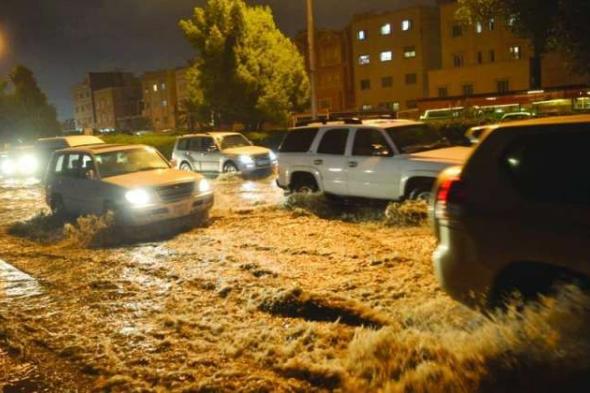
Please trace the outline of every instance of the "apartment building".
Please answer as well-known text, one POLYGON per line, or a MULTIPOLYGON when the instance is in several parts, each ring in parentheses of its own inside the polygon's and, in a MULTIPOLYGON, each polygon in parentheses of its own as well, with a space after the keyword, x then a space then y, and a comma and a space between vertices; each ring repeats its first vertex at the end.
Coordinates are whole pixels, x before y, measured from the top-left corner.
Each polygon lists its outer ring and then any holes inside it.
MULTIPOLYGON (((334 30, 317 30, 315 38, 316 72, 316 85, 317 107, 320 111, 339 112, 355 109, 354 82, 351 61, 351 39, 349 30, 338 31, 334 30)), ((307 32, 299 33, 294 42, 305 58, 306 68, 309 74, 310 63, 309 58, 309 49, 307 32)))
POLYGON ((355 98, 357 107, 362 110, 381 110, 385 109, 397 111, 416 108, 418 99, 427 95, 429 91, 428 71, 439 68, 441 62, 439 33, 440 29, 439 11, 437 7, 413 7, 396 11, 376 14, 364 14, 355 16, 349 27, 352 35, 352 61, 353 65, 355 98))
POLYGON ((177 75, 178 69, 145 72, 142 77, 143 105, 143 115, 151 124, 152 129, 156 131, 172 130, 178 128, 179 120, 179 112, 177 82, 177 75))
POLYGON ((131 73, 119 72, 90 72, 82 82, 74 86, 73 91, 75 126, 77 130, 92 129, 102 131, 124 130, 133 129, 134 125, 139 123, 140 113, 141 88, 139 82, 131 73))
MULTIPOLYGON (((493 18, 470 25, 458 21, 456 17, 458 2, 451 0, 439 0, 441 20, 440 32, 442 51, 442 68, 429 72, 429 96, 442 98, 449 97, 467 97, 480 94, 506 94, 511 92, 528 90, 531 85, 530 60, 532 53, 529 41, 514 35, 510 28, 511 21, 500 18, 493 18)), ((572 74, 567 70, 562 56, 557 53, 548 53, 542 58, 542 88, 550 88, 588 83, 587 79, 572 74)))

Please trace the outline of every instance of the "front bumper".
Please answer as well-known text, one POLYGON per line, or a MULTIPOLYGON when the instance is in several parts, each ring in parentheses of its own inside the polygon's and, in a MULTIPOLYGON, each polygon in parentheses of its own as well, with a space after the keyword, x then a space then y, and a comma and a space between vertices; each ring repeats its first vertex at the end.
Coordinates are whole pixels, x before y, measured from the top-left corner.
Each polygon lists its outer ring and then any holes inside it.
POLYGON ((249 175, 261 173, 267 173, 265 172, 271 173, 275 170, 277 166, 277 162, 270 161, 267 165, 266 163, 262 164, 257 163, 247 164, 239 163, 238 168, 241 173, 245 175, 249 175))
POLYGON ((122 213, 122 217, 126 224, 140 226, 168 220, 178 219, 183 217, 203 215, 209 211, 214 206, 214 196, 213 192, 210 192, 196 195, 191 198, 187 198, 182 200, 169 203, 161 203, 138 207, 129 207, 122 213))

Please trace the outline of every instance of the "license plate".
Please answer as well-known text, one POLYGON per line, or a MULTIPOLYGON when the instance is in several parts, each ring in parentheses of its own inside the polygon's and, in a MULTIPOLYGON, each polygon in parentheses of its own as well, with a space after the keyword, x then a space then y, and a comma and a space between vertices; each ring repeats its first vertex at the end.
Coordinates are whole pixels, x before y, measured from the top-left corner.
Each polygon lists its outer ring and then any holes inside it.
POLYGON ((257 166, 266 166, 270 165, 270 161, 268 160, 259 160, 261 161, 257 161, 257 166))
POLYGON ((178 204, 176 205, 171 208, 172 214, 178 216, 182 215, 186 215, 190 213, 190 209, 191 207, 190 203, 186 203, 178 204))

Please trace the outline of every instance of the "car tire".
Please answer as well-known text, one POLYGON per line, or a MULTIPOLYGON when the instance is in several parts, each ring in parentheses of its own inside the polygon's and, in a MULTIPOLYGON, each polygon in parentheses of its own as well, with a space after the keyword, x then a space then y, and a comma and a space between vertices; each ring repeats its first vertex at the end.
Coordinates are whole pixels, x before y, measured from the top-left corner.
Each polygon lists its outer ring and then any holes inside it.
POLYGON ((238 173, 239 171, 238 167, 232 162, 230 160, 223 165, 223 173, 238 173))
POLYGON ((66 210, 65 205, 61 196, 59 195, 54 195, 51 200, 51 204, 50 208, 53 216, 60 218, 62 218, 66 216, 66 210))
POLYGON ((416 187, 409 192, 409 199, 415 201, 424 201, 428 202, 431 199, 432 195, 432 190, 426 187, 416 187))
POLYGON ((207 227, 209 223, 210 219, 209 210, 201 212, 195 214, 194 217, 194 226, 197 227, 207 227))
POLYGON ((305 194, 313 194, 318 192, 319 188, 317 183, 314 178, 310 177, 304 177, 298 179, 291 185, 290 189, 292 193, 305 194))
POLYGON ((182 162, 182 163, 179 168, 179 169, 183 171, 192 172, 193 170, 191 166, 188 162, 182 162))
POLYGON ((116 224, 121 224, 122 221, 120 209, 110 201, 105 201, 103 207, 103 215, 112 214, 113 216, 113 222, 116 224))

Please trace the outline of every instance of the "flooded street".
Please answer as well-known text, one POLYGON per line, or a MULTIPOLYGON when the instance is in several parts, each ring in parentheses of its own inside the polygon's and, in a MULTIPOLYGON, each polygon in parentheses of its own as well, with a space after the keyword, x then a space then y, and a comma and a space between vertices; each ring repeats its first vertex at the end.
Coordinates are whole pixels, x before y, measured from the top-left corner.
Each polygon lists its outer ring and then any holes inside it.
MULTIPOLYGON (((114 228, 100 226, 101 221, 84 219, 64 224, 46 215, 41 186, 32 182, 0 184, 0 392, 213 392, 373 391, 396 385, 388 391, 437 391, 441 382, 447 391, 466 391, 465 386, 478 386, 495 379, 508 382, 506 364, 518 366, 532 346, 541 365, 553 364, 557 354, 547 337, 559 337, 560 326, 555 326, 554 312, 567 313, 558 302, 525 318, 492 321, 452 301, 439 288, 432 274, 431 259, 434 243, 429 227, 391 227, 373 219, 321 218, 302 208, 285 209, 283 191, 277 188, 273 178, 249 180, 225 176, 215 180, 216 200, 209 225, 136 242, 119 243, 89 242, 93 237, 116 239, 123 236, 114 228), (417 372, 430 375, 421 379, 433 385, 415 385, 417 372)), ((584 345, 568 339, 560 343, 560 358, 585 364, 584 345)))

